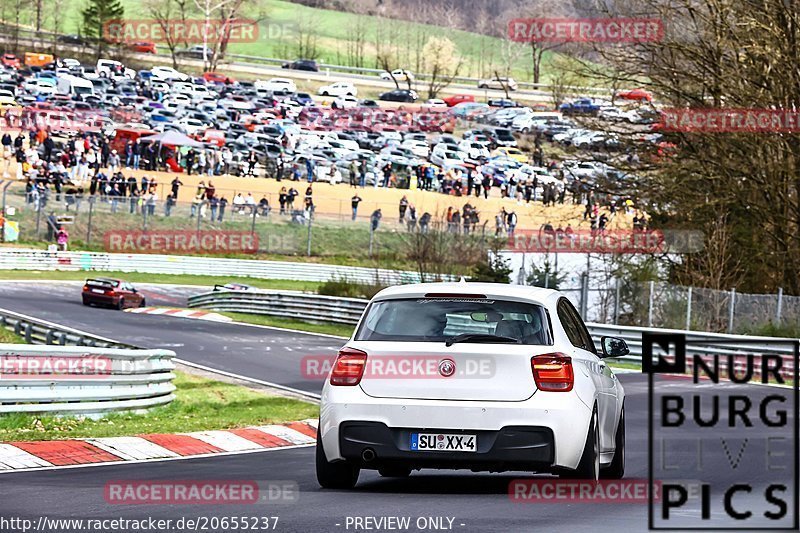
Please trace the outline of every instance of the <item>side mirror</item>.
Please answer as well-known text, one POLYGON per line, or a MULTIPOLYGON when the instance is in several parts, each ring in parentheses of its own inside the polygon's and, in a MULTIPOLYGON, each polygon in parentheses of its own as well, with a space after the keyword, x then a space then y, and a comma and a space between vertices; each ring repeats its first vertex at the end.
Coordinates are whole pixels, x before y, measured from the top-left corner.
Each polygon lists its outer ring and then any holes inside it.
POLYGON ((604 358, 613 358, 625 356, 630 354, 630 350, 625 340, 619 338, 603 336, 601 339, 602 350, 604 358))

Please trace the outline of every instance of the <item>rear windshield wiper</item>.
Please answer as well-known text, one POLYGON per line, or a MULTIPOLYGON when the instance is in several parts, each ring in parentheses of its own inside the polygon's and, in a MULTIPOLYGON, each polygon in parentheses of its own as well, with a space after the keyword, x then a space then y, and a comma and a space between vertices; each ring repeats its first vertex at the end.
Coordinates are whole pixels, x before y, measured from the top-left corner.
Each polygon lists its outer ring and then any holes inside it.
POLYGON ((448 338, 445 343, 448 347, 460 342, 475 342, 498 343, 508 343, 521 344, 520 340, 512 337, 489 334, 473 333, 464 333, 448 338))

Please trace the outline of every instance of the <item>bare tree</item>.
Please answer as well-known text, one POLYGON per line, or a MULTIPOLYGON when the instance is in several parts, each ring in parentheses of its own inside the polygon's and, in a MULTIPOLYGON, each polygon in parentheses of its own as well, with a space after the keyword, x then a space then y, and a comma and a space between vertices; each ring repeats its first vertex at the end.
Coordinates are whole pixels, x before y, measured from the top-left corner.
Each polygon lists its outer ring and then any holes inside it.
MULTIPOLYGON (((148 15, 159 25, 164 36, 164 43, 167 47, 171 56, 173 68, 177 68, 178 64, 176 52, 179 46, 188 46, 188 43, 181 41, 177 32, 172 31, 177 21, 185 24, 189 7, 189 0, 145 0, 143 7, 148 15)), ((180 35, 185 35, 187 32, 180 32, 180 35)))
POLYGON ((463 64, 463 58, 459 55, 455 44, 449 39, 445 37, 430 37, 424 48, 423 53, 425 59, 424 66, 429 76, 428 85, 428 98, 432 99, 437 97, 438 93, 443 89, 450 85, 458 74, 463 64))

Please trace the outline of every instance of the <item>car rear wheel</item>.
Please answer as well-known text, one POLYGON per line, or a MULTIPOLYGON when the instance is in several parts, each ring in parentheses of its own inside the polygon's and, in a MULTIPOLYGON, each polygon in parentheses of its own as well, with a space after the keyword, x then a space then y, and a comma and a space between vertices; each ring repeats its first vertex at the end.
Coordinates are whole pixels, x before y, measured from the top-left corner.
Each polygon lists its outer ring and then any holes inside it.
POLYGON ((600 466, 599 441, 599 430, 597 420, 597 411, 595 407, 592 415, 584 448, 578 467, 573 471, 567 473, 564 477, 583 480, 596 481, 599 479, 600 466))
POLYGON ((348 461, 330 462, 327 459, 321 441, 321 437, 318 435, 316 446, 316 474, 318 482, 321 487, 331 489, 350 489, 354 488, 357 482, 360 471, 360 467, 348 461))
POLYGON ((144 298, 142 298, 138 306, 139 307, 141 308, 146 306, 146 299, 144 298))
POLYGON ((404 478, 409 476, 411 472, 410 468, 399 466, 389 466, 387 467, 383 467, 378 469, 378 473, 383 477, 396 478, 404 478))
POLYGON ((621 412, 615 439, 615 452, 612 461, 608 467, 602 470, 601 476, 606 479, 623 479, 625 470, 625 423, 624 406, 621 412))
POLYGON ((120 310, 124 309, 124 298, 121 297, 118 301, 117 305, 117 309, 120 310))

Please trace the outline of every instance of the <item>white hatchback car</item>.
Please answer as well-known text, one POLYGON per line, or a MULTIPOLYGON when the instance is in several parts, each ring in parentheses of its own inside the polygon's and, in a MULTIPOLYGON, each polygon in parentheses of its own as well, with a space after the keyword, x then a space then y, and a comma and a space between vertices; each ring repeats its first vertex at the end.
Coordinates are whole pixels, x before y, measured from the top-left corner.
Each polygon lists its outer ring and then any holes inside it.
POLYGON ((599 354, 585 325, 570 301, 558 291, 509 285, 461 282, 408 285, 388 288, 373 297, 353 335, 338 354, 322 392, 316 459, 317 479, 323 488, 353 488, 362 469, 376 469, 384 477, 407 477, 414 469, 431 468, 498 472, 512 470, 550 473, 586 479, 620 478, 624 475, 625 443, 624 390, 603 359, 629 354, 625 341, 604 336, 599 354))

